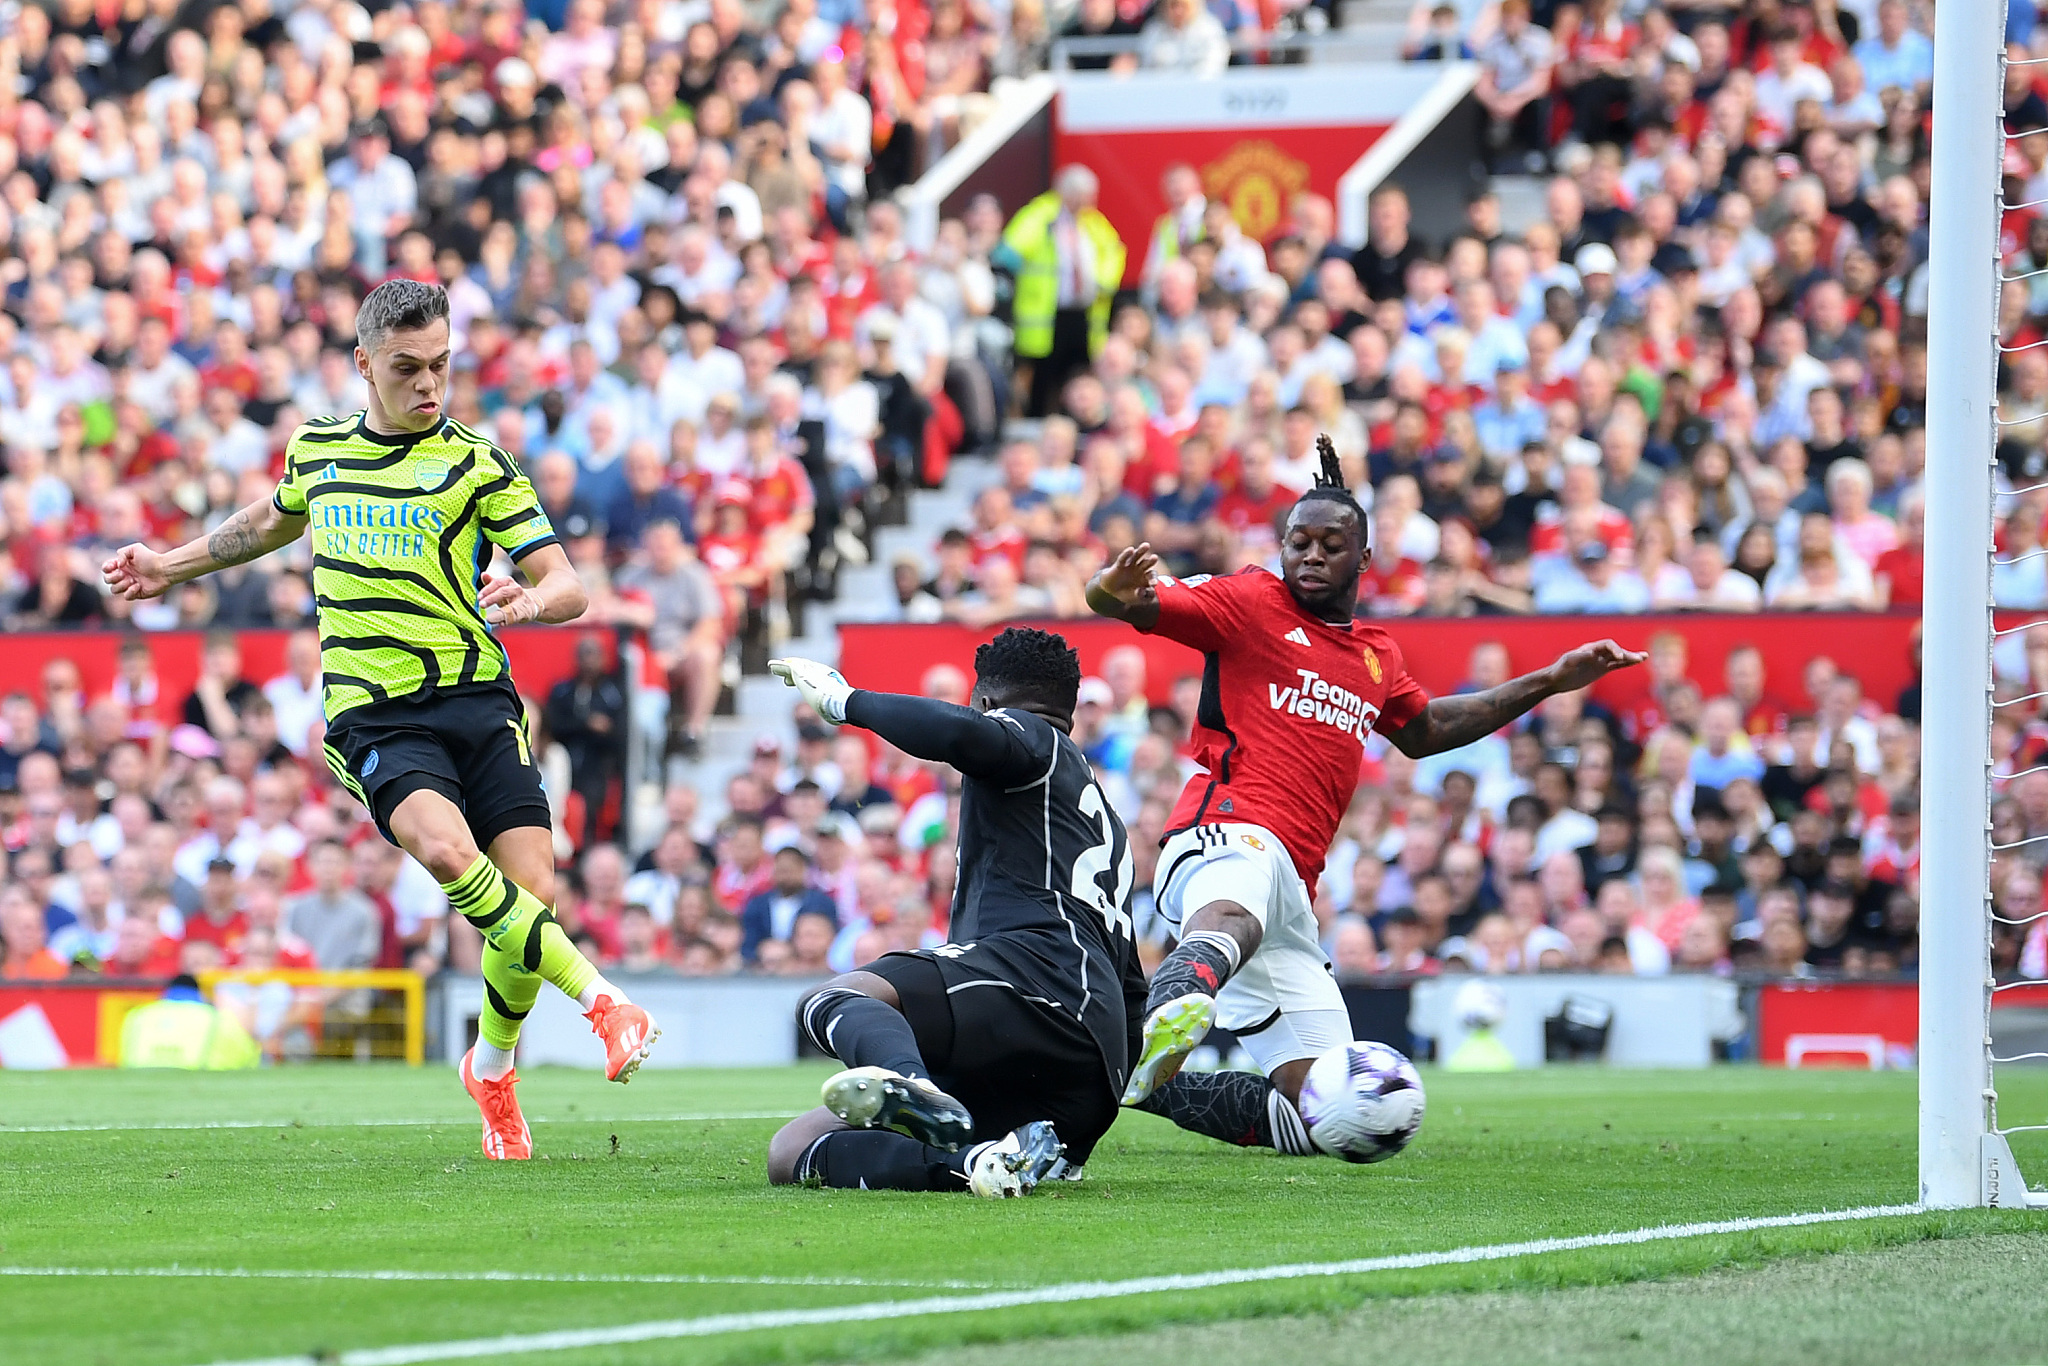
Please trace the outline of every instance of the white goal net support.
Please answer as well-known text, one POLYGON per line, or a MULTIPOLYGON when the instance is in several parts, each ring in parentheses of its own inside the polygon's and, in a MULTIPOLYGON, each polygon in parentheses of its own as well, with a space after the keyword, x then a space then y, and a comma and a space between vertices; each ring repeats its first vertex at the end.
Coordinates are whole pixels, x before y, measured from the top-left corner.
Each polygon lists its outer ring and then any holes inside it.
POLYGON ((2048 1053, 2000 1052, 1993 1042, 1992 1014, 2002 995, 2042 985, 1993 975, 1993 937, 2032 929, 2000 914, 1990 886, 1994 856, 2022 857, 2048 850, 2048 834, 1991 837, 1993 709, 2039 700, 1994 694, 1992 653, 1999 636, 2026 631, 2034 622, 1998 625, 1991 609, 1994 499, 2028 490, 1998 489, 1993 472, 1998 430, 2038 416, 1998 411, 1999 291, 2024 285, 2006 275, 1998 246, 2004 211, 2000 179, 2009 140, 2036 130, 2006 130, 2003 116, 2005 7, 2001 0, 1968 0, 1937 7, 1930 241, 1926 575, 1923 635, 1922 892, 1919 1081, 1919 1196, 1931 1208, 2048 1206, 2048 1193, 2030 1192, 2014 1157, 2014 1136, 2038 1138, 2048 1116, 2000 1113, 1997 1067, 2048 1061, 2048 1053))

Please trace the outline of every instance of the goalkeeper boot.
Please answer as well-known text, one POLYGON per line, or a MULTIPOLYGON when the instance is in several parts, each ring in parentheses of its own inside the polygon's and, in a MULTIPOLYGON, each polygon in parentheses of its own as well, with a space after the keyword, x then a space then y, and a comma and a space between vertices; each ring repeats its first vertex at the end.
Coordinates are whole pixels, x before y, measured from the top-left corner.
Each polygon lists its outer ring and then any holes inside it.
POLYGON ((1178 1073, 1190 1053, 1203 1041, 1213 1024, 1217 1007, 1214 997, 1196 991, 1168 1001, 1149 1013, 1144 1025, 1139 1055, 1133 1066, 1121 1103, 1126 1106, 1137 1105, 1178 1073))
POLYGON ((1027 1195, 1042 1181, 1053 1177, 1064 1164, 1064 1146, 1050 1121, 1036 1121, 1020 1127, 1000 1140, 984 1145, 973 1157, 968 1173, 969 1187, 974 1195, 984 1198, 1008 1198, 1027 1195))
POLYGON ((495 1160, 523 1160, 532 1157, 532 1140, 516 1096, 517 1072, 509 1072, 499 1080, 487 1081, 476 1078, 473 1069, 474 1048, 461 1059, 460 1074, 466 1090, 479 1107, 482 1117, 482 1151, 487 1158, 495 1160))
POLYGON ((593 1030, 604 1040, 607 1053, 606 1075, 608 1080, 627 1083, 647 1057, 661 1032, 644 1009, 630 1003, 615 1003, 610 996, 600 995, 585 1016, 591 1023, 593 1030))
POLYGON ((821 1095, 824 1106, 852 1127, 864 1129, 884 1128, 903 1133, 932 1147, 949 1152, 957 1151, 972 1136, 973 1120, 967 1108, 927 1079, 906 1076, 887 1068, 868 1066, 844 1070, 825 1081, 821 1095))

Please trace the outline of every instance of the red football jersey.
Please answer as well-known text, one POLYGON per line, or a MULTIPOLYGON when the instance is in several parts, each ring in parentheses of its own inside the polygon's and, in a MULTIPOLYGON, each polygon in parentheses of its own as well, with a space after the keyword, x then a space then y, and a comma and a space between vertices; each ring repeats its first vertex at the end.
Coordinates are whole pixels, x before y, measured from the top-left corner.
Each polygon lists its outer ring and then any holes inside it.
POLYGON ((1387 631, 1368 622, 1328 623, 1301 609, 1279 576, 1255 566, 1223 578, 1157 579, 1160 615, 1153 632, 1204 652, 1205 666, 1194 734, 1196 759, 1206 771, 1189 780, 1169 820, 1169 833, 1214 821, 1260 824, 1281 839, 1305 884, 1313 890, 1338 826, 1358 787, 1364 742, 1373 729, 1398 730, 1422 711, 1430 697, 1406 671, 1401 651, 1387 631))

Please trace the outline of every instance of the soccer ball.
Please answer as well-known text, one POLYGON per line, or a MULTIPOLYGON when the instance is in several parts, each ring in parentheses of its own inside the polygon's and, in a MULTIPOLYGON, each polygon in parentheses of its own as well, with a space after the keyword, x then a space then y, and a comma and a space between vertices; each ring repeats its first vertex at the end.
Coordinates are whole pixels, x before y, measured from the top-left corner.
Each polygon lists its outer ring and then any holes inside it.
POLYGON ((1359 1041, 1331 1049, 1313 1063, 1299 1095, 1299 1110, 1311 1141, 1324 1153, 1355 1163, 1374 1163, 1395 1156, 1410 1142, 1423 1120, 1426 1098, 1416 1069, 1402 1053, 1382 1043, 1359 1041))

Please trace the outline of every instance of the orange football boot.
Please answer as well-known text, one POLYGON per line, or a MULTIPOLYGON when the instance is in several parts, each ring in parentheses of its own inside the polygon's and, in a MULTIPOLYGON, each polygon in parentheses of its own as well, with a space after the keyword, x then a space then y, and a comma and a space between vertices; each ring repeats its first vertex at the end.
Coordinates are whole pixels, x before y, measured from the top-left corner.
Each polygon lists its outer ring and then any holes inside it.
POLYGON ((627 1083, 647 1057, 661 1032, 644 1009, 630 1003, 614 1003, 611 997, 600 994, 584 1017, 591 1022, 593 1030, 604 1040, 607 1052, 606 1075, 608 1080, 627 1083))
POLYGON ((487 1158, 495 1160, 525 1160, 532 1156, 531 1136, 516 1097, 516 1070, 497 1081, 478 1080, 472 1069, 473 1047, 461 1060, 460 1072, 465 1088, 478 1105, 482 1115, 482 1151, 487 1158))

